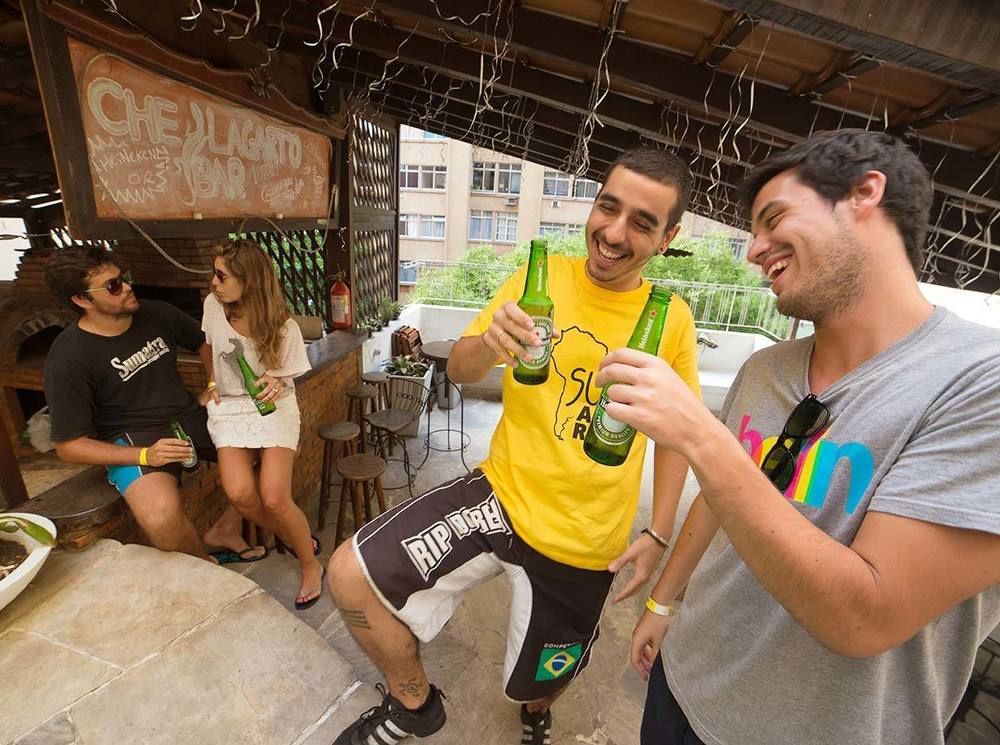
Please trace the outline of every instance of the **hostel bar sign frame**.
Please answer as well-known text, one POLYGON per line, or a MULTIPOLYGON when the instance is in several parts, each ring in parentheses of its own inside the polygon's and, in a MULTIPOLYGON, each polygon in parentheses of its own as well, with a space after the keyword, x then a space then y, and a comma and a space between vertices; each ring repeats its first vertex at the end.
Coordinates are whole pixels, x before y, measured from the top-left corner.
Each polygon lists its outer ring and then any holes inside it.
POLYGON ((259 217, 266 217, 284 229, 322 228, 336 223, 338 191, 335 181, 335 142, 343 137, 343 130, 288 101, 273 89, 265 100, 259 97, 250 74, 218 71, 201 62, 175 54, 142 35, 123 32, 66 6, 45 4, 45 14, 31 1, 23 3, 70 233, 77 239, 110 239, 135 236, 134 221, 153 237, 221 236, 238 229, 247 217, 251 227, 260 227, 259 217))

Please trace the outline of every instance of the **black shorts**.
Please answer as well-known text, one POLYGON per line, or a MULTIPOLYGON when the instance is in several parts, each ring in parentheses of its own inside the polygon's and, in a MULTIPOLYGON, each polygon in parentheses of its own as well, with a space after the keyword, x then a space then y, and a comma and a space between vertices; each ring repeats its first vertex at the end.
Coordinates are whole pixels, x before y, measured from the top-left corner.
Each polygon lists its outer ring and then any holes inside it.
POLYGON ((599 621, 615 575, 609 572, 581 569, 550 560, 527 545, 512 529, 510 521, 484 474, 479 469, 401 504, 361 528, 353 538, 354 552, 371 586, 384 605, 424 643, 433 639, 455 611, 465 590, 505 572, 513 588, 504 669, 505 695, 515 702, 534 701, 553 694, 578 675, 588 664, 593 646, 599 635, 599 621))
MULTIPOLYGON (((200 461, 216 462, 217 458, 216 450, 207 429, 207 413, 204 407, 199 406, 196 410, 178 417, 178 422, 192 441, 200 461)), ((130 485, 148 473, 162 472, 170 473, 179 481, 182 470, 181 463, 171 463, 163 466, 117 465, 107 467, 108 481, 124 496, 130 485)), ((167 421, 158 429, 124 432, 114 440, 114 444, 142 447, 150 446, 161 439, 175 437, 167 421)))

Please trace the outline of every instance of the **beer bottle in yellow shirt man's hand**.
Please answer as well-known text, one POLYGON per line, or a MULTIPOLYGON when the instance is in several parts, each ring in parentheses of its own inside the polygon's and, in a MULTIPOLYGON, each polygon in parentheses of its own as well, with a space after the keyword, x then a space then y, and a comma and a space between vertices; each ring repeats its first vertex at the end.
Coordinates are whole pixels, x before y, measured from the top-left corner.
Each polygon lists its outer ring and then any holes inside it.
POLYGON ((534 330, 541 339, 541 345, 527 347, 529 360, 521 359, 513 374, 516 381, 528 385, 537 385, 545 382, 549 374, 553 325, 553 304, 548 295, 547 270, 547 242, 543 239, 536 239, 531 241, 527 275, 523 294, 517 304, 533 320, 534 330))
MULTIPOLYGON (((617 466, 625 461, 635 436, 635 429, 614 419, 606 413, 609 388, 614 384, 609 383, 603 387, 600 401, 597 407, 584 441, 584 451, 593 461, 610 466, 617 466)), ((669 289, 654 285, 648 299, 627 346, 653 355, 657 355, 671 296, 669 289)))

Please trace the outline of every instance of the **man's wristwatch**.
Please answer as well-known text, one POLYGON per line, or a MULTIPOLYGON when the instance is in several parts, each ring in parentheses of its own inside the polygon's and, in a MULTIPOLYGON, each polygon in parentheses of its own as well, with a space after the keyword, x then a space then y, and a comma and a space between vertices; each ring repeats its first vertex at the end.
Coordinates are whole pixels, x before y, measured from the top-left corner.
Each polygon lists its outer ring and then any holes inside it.
POLYGON ((645 607, 652 613, 665 617, 671 617, 677 615, 679 611, 679 603, 673 601, 665 605, 658 602, 650 596, 646 599, 645 607))

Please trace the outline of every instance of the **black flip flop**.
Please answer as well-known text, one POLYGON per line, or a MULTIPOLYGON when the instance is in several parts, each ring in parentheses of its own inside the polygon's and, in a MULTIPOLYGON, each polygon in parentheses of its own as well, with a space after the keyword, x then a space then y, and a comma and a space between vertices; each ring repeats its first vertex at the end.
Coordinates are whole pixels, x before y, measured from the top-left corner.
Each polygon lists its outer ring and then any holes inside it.
POLYGON ((327 571, 325 567, 322 572, 321 581, 319 587, 319 594, 308 600, 300 602, 297 599, 294 604, 295 610, 300 611, 306 610, 316 604, 322 595, 323 588, 326 584, 327 571))
POLYGON ((256 550, 256 547, 250 546, 238 552, 226 549, 210 552, 210 556, 216 559, 220 565, 231 563, 249 563, 259 561, 268 557, 270 552, 266 547, 264 553, 258 556, 247 556, 248 553, 256 550))

